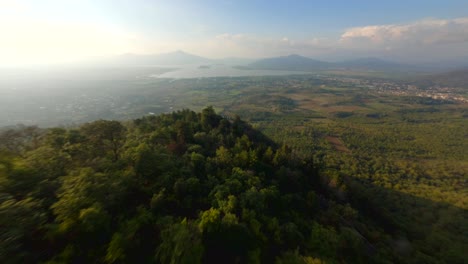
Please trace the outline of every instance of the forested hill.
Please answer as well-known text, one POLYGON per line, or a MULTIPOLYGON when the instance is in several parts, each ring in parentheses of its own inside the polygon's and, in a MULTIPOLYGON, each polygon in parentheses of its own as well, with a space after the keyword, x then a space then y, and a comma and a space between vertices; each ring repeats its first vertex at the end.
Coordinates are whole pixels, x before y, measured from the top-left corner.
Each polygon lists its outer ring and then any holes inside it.
MULTIPOLYGON (((148 116, 123 124, 116 121, 95 121, 74 129, 53 128, 45 130, 30 128, 2 132, 0 170, 0 263, 294 263, 377 263, 402 262, 401 258, 391 252, 392 239, 370 219, 364 217, 343 199, 344 187, 335 179, 321 178, 311 159, 298 159, 288 146, 279 146, 238 118, 230 121, 214 113, 213 108, 206 108, 200 114, 187 110, 159 116, 148 116)), ((392 229, 391 224, 386 224, 385 230, 392 229)))

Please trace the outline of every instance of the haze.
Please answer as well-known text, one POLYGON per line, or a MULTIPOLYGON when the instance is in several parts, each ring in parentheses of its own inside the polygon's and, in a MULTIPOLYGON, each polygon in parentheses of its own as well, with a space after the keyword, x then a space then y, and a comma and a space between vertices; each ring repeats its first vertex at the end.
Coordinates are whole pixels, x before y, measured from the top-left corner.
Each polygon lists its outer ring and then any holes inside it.
POLYGON ((139 54, 157 54, 180 50, 210 58, 240 57, 245 58, 259 58, 295 54, 331 61, 372 56, 399 62, 412 63, 460 60, 468 56, 468 1, 351 1, 295 1, 292 7, 289 1, 145 1, 140 0, 124 1, 93 1, 89 0, 71 1, 46 0, 42 1, 0 0, 0 66, 15 66, 53 64, 80 62, 128 53, 139 54))

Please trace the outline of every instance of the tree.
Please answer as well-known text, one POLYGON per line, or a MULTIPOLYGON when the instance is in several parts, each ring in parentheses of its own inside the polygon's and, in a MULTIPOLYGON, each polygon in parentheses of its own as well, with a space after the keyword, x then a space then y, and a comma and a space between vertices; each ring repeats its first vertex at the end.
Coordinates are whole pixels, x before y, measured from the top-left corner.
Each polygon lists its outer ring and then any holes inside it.
POLYGON ((185 219, 178 223, 174 224, 162 231, 161 236, 162 241, 157 251, 156 258, 161 263, 175 264, 178 263, 183 264, 198 263, 202 263, 202 260, 204 249, 201 238, 201 233, 194 223, 185 219))
POLYGON ((35 240, 40 240, 44 226, 43 226, 46 222, 46 214, 40 209, 40 203, 30 198, 18 201, 7 197, 0 197, 0 262, 5 263, 13 263, 36 262, 41 257, 39 252, 35 252, 31 246, 34 245, 35 240))
POLYGON ((209 130, 218 127, 219 124, 222 119, 219 115, 216 115, 214 108, 211 106, 208 107, 202 110, 201 117, 201 121, 202 125, 205 130, 209 130))
POLYGON ((113 161, 117 161, 119 158, 119 151, 125 137, 126 128, 118 121, 99 120, 94 122, 85 124, 81 128, 81 130, 88 140, 89 146, 93 151, 97 151, 97 155, 102 155, 109 151, 112 153, 113 161))

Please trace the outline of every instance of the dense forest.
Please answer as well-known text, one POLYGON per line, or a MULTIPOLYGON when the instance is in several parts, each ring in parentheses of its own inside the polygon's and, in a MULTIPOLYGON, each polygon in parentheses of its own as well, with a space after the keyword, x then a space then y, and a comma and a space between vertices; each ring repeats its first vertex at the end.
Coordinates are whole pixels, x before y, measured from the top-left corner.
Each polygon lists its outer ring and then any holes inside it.
POLYGON ((455 252, 444 259, 411 245, 405 237, 406 230, 388 214, 387 210, 379 207, 378 198, 370 197, 365 184, 342 176, 332 171, 314 155, 299 154, 295 149, 273 141, 238 117, 228 118, 216 114, 211 106, 198 113, 188 110, 184 110, 158 116, 148 116, 125 122, 99 120, 69 129, 60 128, 40 129, 36 127, 24 127, 3 131, 0 136, 0 262, 5 263, 433 263, 463 263, 463 253, 455 252))

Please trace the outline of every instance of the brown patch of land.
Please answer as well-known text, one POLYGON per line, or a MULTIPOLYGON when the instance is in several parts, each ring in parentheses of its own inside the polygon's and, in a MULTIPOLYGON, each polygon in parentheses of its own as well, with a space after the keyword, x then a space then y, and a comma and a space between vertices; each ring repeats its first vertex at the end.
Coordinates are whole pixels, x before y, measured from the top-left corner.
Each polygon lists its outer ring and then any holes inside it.
POLYGON ((298 108, 304 110, 310 110, 319 112, 327 114, 331 114, 338 111, 358 111, 366 109, 360 106, 350 105, 339 105, 339 100, 333 95, 326 94, 322 94, 319 96, 315 96, 311 94, 301 93, 297 93, 295 94, 288 94, 284 96, 296 101, 298 108))
POLYGON ((340 152, 349 153, 351 152, 343 143, 338 137, 330 136, 325 136, 326 139, 335 149, 336 150, 340 152))

